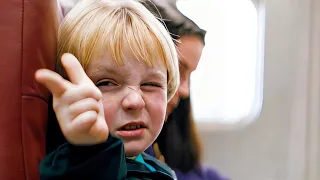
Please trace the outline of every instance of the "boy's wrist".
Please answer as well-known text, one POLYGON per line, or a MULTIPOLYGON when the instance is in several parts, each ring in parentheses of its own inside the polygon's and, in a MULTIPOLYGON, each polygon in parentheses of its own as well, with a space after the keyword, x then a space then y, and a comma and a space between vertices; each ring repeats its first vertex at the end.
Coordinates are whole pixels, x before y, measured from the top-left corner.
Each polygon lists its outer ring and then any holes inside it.
POLYGON ((69 149, 71 154, 70 161, 71 166, 75 166, 84 162, 99 154, 109 147, 110 147, 110 145, 115 143, 115 142, 119 140, 119 139, 112 137, 114 136, 109 135, 107 141, 99 144, 89 145, 76 145, 69 143, 68 144, 69 149))

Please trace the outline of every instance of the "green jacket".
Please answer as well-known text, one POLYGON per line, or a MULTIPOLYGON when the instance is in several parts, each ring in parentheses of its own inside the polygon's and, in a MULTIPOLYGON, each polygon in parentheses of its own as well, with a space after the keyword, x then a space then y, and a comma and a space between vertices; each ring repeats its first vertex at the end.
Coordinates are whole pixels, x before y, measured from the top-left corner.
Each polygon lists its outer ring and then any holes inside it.
POLYGON ((150 170, 145 164, 125 157, 123 141, 110 135, 109 136, 108 140, 102 144, 91 146, 75 146, 66 143, 57 148, 58 149, 51 153, 40 163, 40 180, 79 180, 83 179, 88 180, 122 180, 126 179, 128 180, 141 179, 146 180, 150 179, 169 180, 173 180, 174 176, 171 169, 154 158, 144 153, 142 155, 144 162, 153 167, 155 171, 150 170))

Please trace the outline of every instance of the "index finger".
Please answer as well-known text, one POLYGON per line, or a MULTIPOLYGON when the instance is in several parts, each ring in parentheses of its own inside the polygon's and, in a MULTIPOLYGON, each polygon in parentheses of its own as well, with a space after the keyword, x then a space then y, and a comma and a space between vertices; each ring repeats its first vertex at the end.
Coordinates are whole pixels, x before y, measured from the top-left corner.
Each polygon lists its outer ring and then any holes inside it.
POLYGON ((36 71, 35 76, 36 81, 42 84, 48 88, 51 93, 55 96, 59 96, 65 92, 70 84, 70 82, 69 82, 64 79, 58 74, 50 70, 45 69, 41 69, 36 71))
POLYGON ((64 53, 61 58, 61 62, 66 71, 71 82, 75 84, 79 85, 79 84, 92 83, 92 82, 83 69, 83 68, 77 58, 73 55, 69 53, 64 53))

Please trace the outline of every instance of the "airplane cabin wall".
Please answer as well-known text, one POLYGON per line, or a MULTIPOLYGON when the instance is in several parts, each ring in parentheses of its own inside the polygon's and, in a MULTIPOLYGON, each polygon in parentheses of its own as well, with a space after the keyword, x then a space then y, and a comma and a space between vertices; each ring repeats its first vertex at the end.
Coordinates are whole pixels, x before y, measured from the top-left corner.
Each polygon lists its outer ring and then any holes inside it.
POLYGON ((265 49, 264 72, 264 97, 262 110, 258 119, 246 127, 235 130, 231 130, 220 132, 201 132, 204 145, 204 163, 215 167, 224 174, 234 180, 319 180, 320 154, 320 121, 319 117, 320 103, 320 68, 320 0, 267 0, 262 4, 265 9, 265 49))

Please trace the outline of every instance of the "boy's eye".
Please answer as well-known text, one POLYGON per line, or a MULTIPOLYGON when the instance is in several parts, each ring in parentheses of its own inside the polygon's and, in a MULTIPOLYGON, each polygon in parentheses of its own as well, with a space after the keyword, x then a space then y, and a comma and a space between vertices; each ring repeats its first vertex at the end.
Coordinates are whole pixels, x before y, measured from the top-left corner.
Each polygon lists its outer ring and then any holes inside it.
POLYGON ((117 86, 117 84, 111 81, 107 80, 102 80, 104 81, 100 81, 97 83, 96 84, 97 87, 104 86, 117 86))
POLYGON ((144 83, 140 86, 145 86, 158 87, 163 87, 159 84, 157 83, 153 83, 149 82, 151 83, 144 83))

